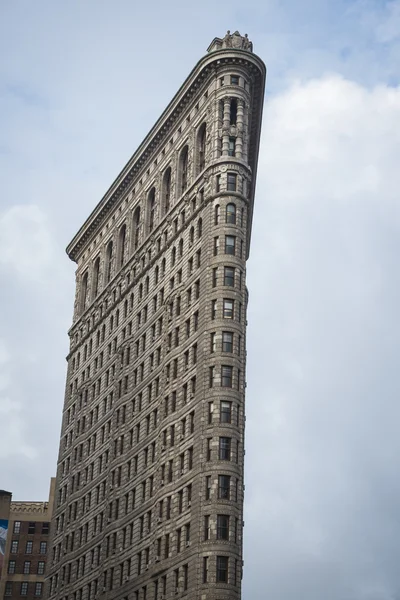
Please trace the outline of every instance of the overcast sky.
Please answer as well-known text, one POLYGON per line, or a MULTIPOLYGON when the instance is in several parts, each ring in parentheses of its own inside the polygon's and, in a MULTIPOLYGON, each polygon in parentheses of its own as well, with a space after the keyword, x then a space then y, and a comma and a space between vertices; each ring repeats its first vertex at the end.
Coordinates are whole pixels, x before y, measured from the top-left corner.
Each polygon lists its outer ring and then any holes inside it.
POLYGON ((400 158, 400 1, 370 0, 203 0, 195 4, 186 1, 70 0, 0 0, 0 419, 0 487, 12 491, 15 499, 46 499, 50 476, 55 474, 68 347, 67 330, 71 324, 75 267, 63 250, 216 35, 222 37, 227 29, 248 33, 268 69, 267 86, 248 284, 250 291, 248 351, 244 600, 400 600, 400 415, 399 352, 400 158))

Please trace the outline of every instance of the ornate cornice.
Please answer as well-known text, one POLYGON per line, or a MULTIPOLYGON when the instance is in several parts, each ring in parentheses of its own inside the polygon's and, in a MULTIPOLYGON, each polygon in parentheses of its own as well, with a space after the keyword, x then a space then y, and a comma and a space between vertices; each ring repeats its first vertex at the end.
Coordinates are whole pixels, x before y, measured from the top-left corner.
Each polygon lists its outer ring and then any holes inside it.
POLYGON ((249 162, 253 172, 256 167, 255 161, 258 155, 259 133, 254 131, 261 126, 261 116, 262 108, 259 104, 263 97, 266 69, 264 64, 259 57, 253 54, 248 49, 225 47, 210 52, 199 61, 154 126, 83 225, 67 247, 67 254, 72 260, 76 261, 88 241, 105 221, 110 213, 124 197, 127 191, 145 168, 147 164, 168 138, 177 121, 185 110, 192 99, 202 88, 206 80, 213 75, 215 69, 233 63, 251 70, 255 75, 254 103, 255 113, 258 118, 253 118, 252 131, 255 135, 251 135, 252 143, 256 148, 250 149, 249 162))

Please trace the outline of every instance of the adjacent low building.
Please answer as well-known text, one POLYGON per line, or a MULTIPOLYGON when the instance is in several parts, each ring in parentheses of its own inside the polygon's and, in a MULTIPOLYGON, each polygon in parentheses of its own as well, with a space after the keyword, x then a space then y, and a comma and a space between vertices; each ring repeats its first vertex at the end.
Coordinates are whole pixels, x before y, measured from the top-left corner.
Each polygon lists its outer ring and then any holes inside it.
POLYGON ((0 598, 13 599, 21 598, 30 599, 44 597, 44 582, 48 553, 50 526, 53 506, 55 483, 55 478, 51 478, 49 497, 48 502, 23 501, 13 502, 11 492, 0 490, 0 598))

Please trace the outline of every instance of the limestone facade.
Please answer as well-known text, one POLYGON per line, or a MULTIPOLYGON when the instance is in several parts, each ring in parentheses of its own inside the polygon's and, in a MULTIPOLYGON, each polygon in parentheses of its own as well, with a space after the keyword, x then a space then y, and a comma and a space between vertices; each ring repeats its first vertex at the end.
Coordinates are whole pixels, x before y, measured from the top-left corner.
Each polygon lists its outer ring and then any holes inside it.
POLYGON ((206 56, 199 61, 163 114, 67 248, 70 258, 77 263, 76 290, 57 475, 56 506, 52 525, 53 543, 47 593, 52 600, 159 600, 166 599, 237 600, 241 598, 244 430, 245 418, 246 318, 247 301, 246 265, 249 249, 266 67, 254 53, 249 39, 236 32, 213 40, 206 56))

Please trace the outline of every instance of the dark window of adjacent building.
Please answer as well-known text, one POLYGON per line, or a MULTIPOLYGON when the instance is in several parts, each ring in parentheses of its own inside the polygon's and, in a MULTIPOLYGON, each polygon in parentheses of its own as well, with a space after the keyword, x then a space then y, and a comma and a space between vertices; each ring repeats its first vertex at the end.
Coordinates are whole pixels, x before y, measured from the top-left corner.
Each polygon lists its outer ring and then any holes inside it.
POLYGON ((234 85, 239 85, 239 76, 235 75, 231 75, 231 84, 234 85))
POLYGON ((39 561, 38 564, 37 569, 37 573, 38 575, 42 575, 44 574, 45 566, 45 562, 43 561, 39 561))
POLYGON ((222 351, 232 353, 233 351, 233 333, 231 332, 223 331, 222 334, 222 351))
POLYGON ((222 540, 229 540, 229 516, 227 515, 217 515, 217 539, 222 540))
POLYGON ((33 543, 32 541, 28 541, 26 544, 26 549, 25 553, 27 554, 31 554, 32 552, 33 547, 33 543))
POLYGON ((224 299, 223 302, 223 318, 229 319, 233 319, 234 315, 234 301, 229 299, 224 299))
POLYGON ((42 594, 43 587, 43 583, 41 582, 36 582, 35 585, 35 591, 34 595, 37 597, 41 596, 42 594))
POLYGON ((45 535, 49 534, 49 522, 43 522, 42 527, 42 534, 45 535))
POLYGON ((219 499, 224 499, 229 500, 230 498, 230 476, 224 475, 219 475, 218 478, 218 495, 219 499))
POLYGON ((23 570, 23 574, 30 574, 31 561, 25 561, 24 563, 23 570))
POLYGON ((231 203, 229 203, 226 207, 226 223, 235 225, 236 223, 236 208, 235 204, 231 203))
POLYGON ((227 190, 230 191, 236 191, 237 183, 237 178, 236 174, 230 173, 228 173, 227 178, 227 190))
POLYGON ((224 285, 233 287, 234 286, 235 274, 235 268, 231 267, 224 267, 224 285))
POLYGON ((46 554, 47 550, 47 542, 40 542, 40 554, 46 554))
POLYGON ((29 522, 28 529, 28 534, 30 535, 35 534, 35 527, 36 523, 34 522, 29 522))
POLYGON ((236 240, 235 236, 226 235, 225 238, 225 254, 235 255, 235 250, 236 240))
POLYGON ((28 594, 28 582, 22 582, 21 584, 20 591, 20 595, 23 596, 27 596, 28 594))
POLYGON ((222 365, 221 370, 221 386, 223 387, 227 387, 232 388, 233 368, 234 367, 226 365, 222 365))
POLYGON ((231 423, 232 417, 232 403, 227 401, 221 401, 220 408, 220 419, 221 423, 231 423))
POLYGON ((236 145, 236 138, 234 137, 229 137, 228 155, 232 157, 236 156, 235 155, 236 145))
POLYGON ((217 583, 228 583, 228 557, 224 556, 217 556, 216 580, 217 583))
POLYGON ((13 533, 15 534, 19 534, 20 532, 21 526, 21 522, 19 521, 15 521, 14 524, 13 533))
POLYGON ((18 553, 18 541, 14 540, 11 543, 11 554, 15 554, 18 553))
POLYGON ((12 582, 6 582, 5 589, 5 596, 8 597, 12 596, 12 582))
POLYGON ((219 459, 222 460, 226 460, 230 461, 231 459, 231 438, 227 437, 220 437, 219 440, 219 459))
POLYGON ((8 564, 8 573, 11 574, 15 574, 16 565, 16 561, 14 560, 10 560, 8 564))

